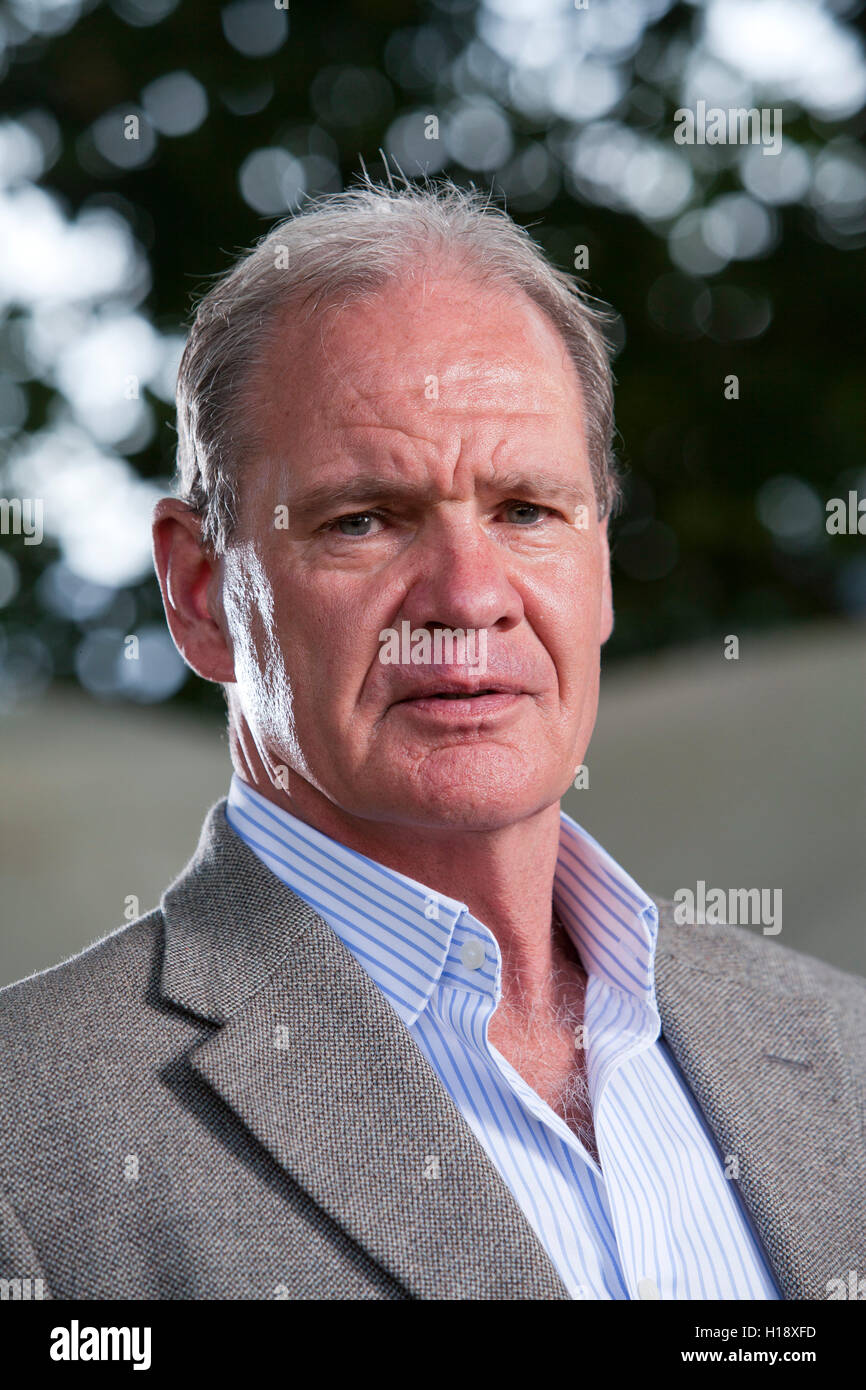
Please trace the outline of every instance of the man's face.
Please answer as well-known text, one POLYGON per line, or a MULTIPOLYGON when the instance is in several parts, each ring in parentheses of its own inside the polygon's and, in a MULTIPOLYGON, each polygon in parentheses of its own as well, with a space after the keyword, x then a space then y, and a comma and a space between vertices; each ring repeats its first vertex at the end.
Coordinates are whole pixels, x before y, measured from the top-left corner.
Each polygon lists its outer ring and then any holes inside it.
POLYGON ((275 783, 279 766, 306 779, 346 813, 361 818, 429 827, 500 828, 559 801, 584 757, 596 717, 601 646, 612 630, 606 528, 598 523, 584 429, 581 387, 558 333, 531 300, 445 272, 391 287, 375 297, 298 325, 287 314, 270 366, 255 383, 255 408, 265 447, 242 477, 239 526, 222 564, 222 599, 237 683, 228 687, 231 716, 243 739, 253 739, 275 783), (470 665, 385 664, 380 632, 461 629, 486 635, 486 671, 470 665), (447 684, 504 692, 465 700, 434 698, 430 691, 447 684))

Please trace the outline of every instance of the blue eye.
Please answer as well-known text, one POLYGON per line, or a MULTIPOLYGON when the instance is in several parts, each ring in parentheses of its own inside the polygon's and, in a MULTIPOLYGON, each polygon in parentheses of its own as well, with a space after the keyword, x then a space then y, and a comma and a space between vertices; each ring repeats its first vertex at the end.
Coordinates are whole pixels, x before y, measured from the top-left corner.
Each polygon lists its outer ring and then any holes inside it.
MULTIPOLYGON (((516 501, 511 503, 506 504, 506 510, 520 510, 534 512, 546 512, 550 510, 539 505, 516 501)), ((533 522, 536 518, 529 517, 529 521, 533 522)))
MULTIPOLYGON (((322 529, 349 538, 363 539, 375 533, 370 529, 373 521, 385 521, 386 517, 378 511, 370 510, 340 516, 327 523, 322 529)), ((523 513, 522 518, 511 522, 525 529, 535 525, 553 515, 553 508, 540 504, 529 503, 519 500, 515 500, 502 505, 506 515, 510 512, 523 513)))
POLYGON ((348 536, 361 536, 369 533, 368 532, 349 529, 343 529, 345 524, 360 523, 367 523, 377 515, 372 512, 362 512, 353 514, 347 514, 336 519, 330 525, 339 530, 339 533, 348 536))

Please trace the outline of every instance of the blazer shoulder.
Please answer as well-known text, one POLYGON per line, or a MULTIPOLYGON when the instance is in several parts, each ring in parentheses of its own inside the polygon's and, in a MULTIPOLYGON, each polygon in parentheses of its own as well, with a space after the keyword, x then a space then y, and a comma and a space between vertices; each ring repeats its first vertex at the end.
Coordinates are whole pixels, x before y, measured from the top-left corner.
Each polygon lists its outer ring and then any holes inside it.
POLYGON ((653 896, 659 911, 659 948, 668 954, 686 958, 697 968, 705 968, 709 973, 728 972, 740 975, 744 983, 758 989, 765 985, 789 994, 815 993, 844 1011, 861 1017, 866 1029, 866 977, 842 969, 807 953, 783 944, 774 936, 761 934, 754 929, 730 924, 684 924, 676 920, 673 901, 653 896))
POLYGON ((154 908, 130 923, 125 923, 66 960, 0 988, 0 1040, 4 1041, 3 1053, 8 1057, 8 1048, 26 1041, 29 1048, 33 1048, 37 1036, 43 1040, 59 1033, 76 1032, 92 1023, 104 1028, 107 1012, 143 995, 163 935, 163 918, 160 908, 154 908))

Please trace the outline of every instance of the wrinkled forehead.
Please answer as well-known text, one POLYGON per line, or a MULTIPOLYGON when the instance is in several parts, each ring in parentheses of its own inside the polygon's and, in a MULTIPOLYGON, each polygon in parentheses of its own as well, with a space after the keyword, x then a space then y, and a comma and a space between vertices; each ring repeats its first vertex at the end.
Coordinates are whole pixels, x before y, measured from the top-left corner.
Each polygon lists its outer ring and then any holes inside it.
POLYGON ((277 311, 268 329, 266 351, 247 387, 250 404, 274 423, 293 417, 298 427, 351 419, 369 422, 385 412, 419 412, 442 419, 471 412, 493 416, 582 414, 581 384, 561 334, 545 313, 519 287, 479 284, 465 275, 419 273, 347 301, 326 304, 310 315, 288 304, 277 311))

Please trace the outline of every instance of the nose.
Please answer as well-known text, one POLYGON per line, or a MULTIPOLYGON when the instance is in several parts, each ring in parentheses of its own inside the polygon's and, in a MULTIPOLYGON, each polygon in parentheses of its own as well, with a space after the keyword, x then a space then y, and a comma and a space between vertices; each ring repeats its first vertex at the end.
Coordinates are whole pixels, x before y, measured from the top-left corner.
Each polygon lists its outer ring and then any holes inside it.
POLYGON ((507 631, 518 625, 524 614, 523 601, 508 575, 507 557, 502 548, 486 531, 478 518, 463 512, 461 504, 455 504, 453 512, 430 521, 416 537, 405 559, 411 570, 401 616, 409 620, 413 628, 430 627, 507 631))

